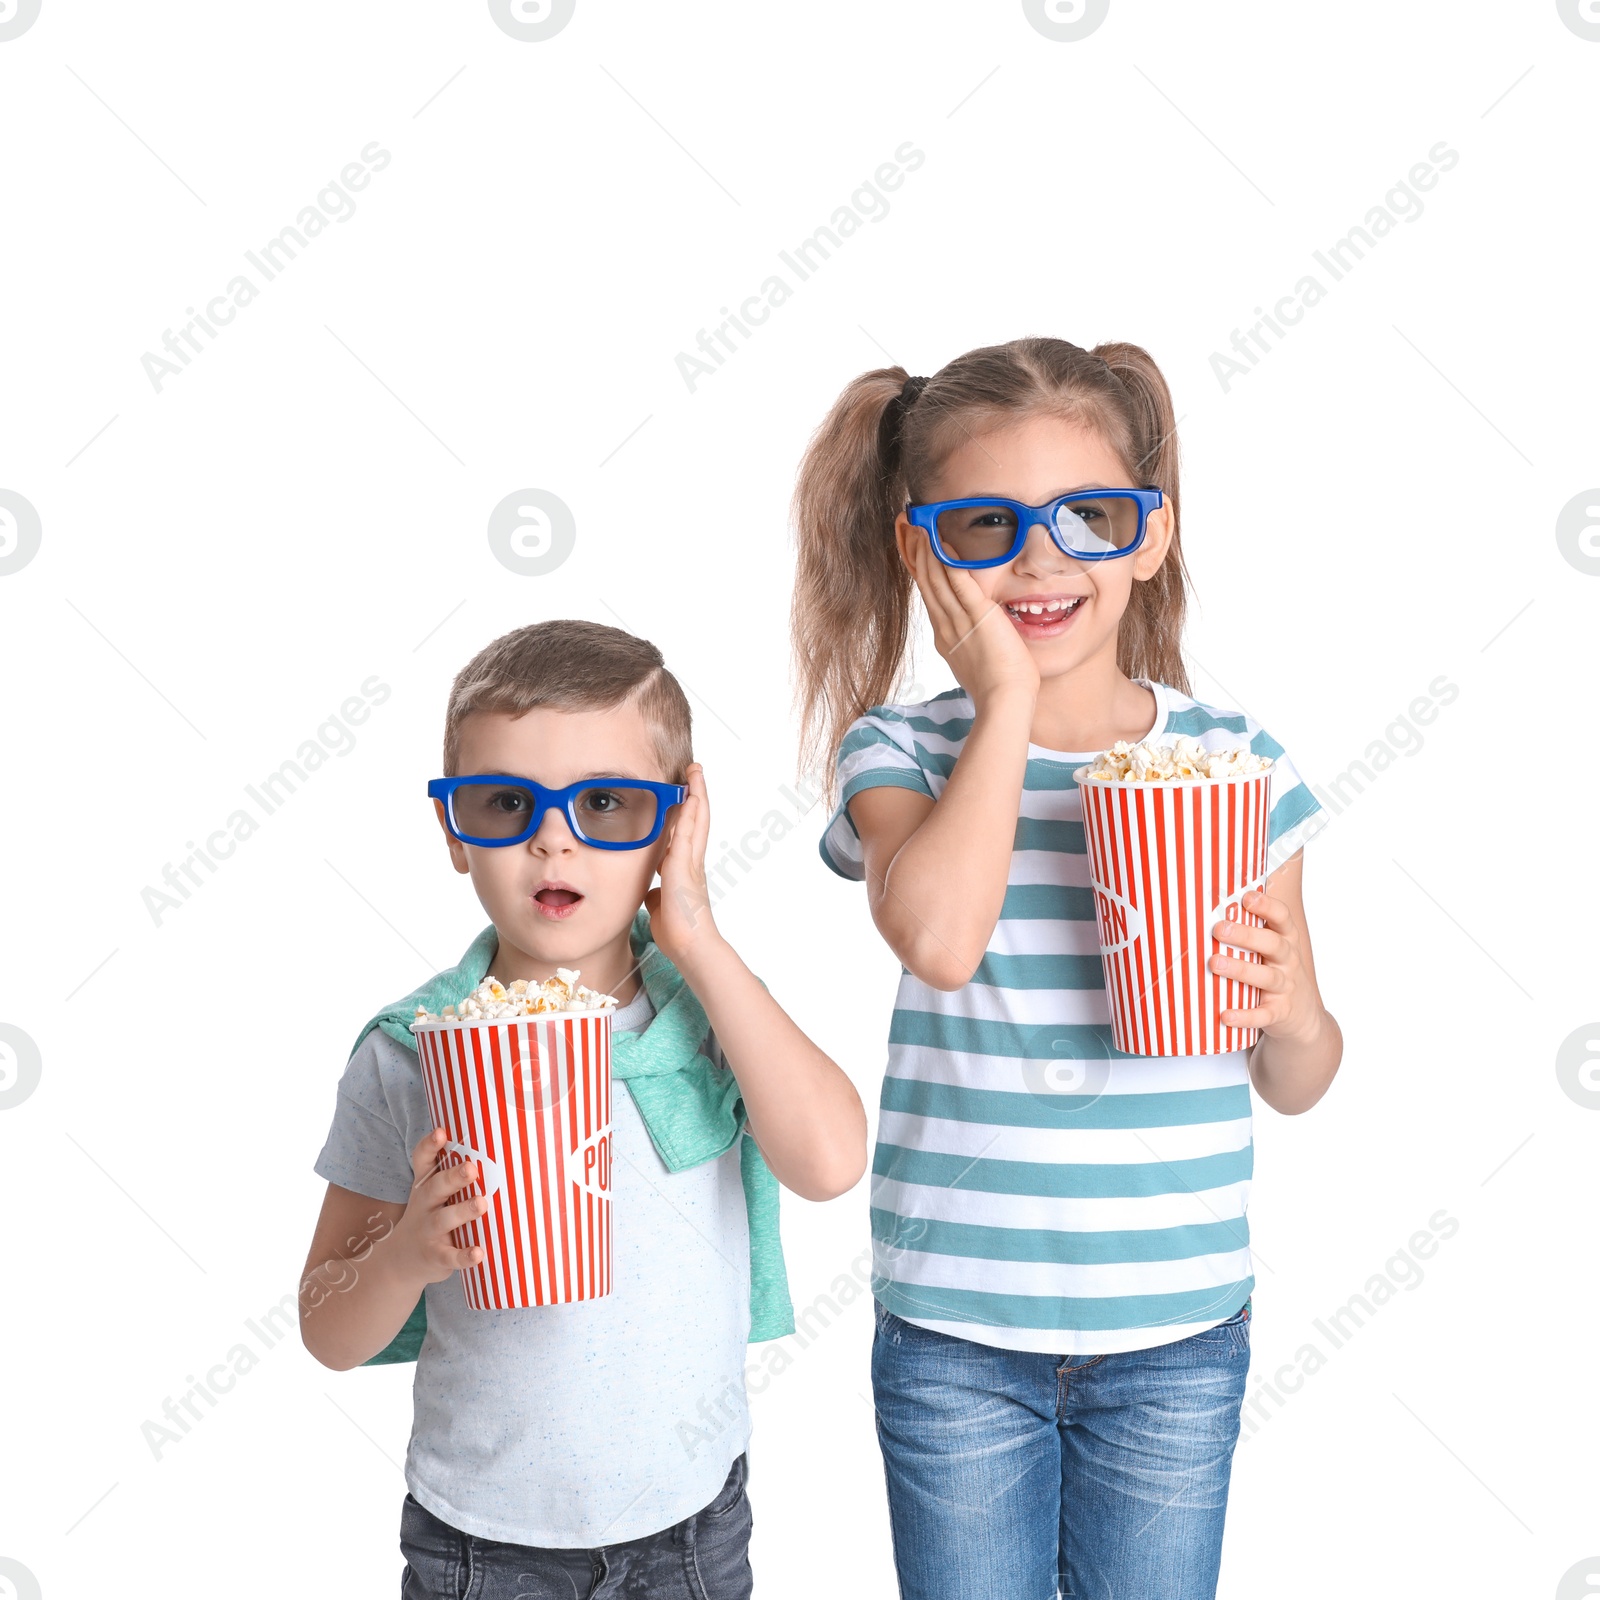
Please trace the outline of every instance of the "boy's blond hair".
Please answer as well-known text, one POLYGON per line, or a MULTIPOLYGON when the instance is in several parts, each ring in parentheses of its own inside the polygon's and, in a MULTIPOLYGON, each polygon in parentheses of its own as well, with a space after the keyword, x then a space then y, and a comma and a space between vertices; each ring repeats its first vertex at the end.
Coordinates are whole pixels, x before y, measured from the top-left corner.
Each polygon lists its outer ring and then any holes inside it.
POLYGON ((692 759, 691 707, 656 646, 613 626, 578 619, 556 619, 528 625, 501 636, 482 649, 456 676, 449 697, 443 743, 444 776, 456 776, 462 722, 475 711, 519 715, 541 706, 564 711, 605 710, 633 701, 649 726, 667 781, 682 783, 692 759))

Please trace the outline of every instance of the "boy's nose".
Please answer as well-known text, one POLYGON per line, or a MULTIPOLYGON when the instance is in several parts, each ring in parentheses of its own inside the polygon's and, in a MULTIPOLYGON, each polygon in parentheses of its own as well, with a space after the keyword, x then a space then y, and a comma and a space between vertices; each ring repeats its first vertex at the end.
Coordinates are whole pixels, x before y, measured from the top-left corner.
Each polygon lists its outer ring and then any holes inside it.
POLYGON ((566 818, 559 807, 551 806, 545 812, 535 833, 529 841, 529 847, 547 850, 572 848, 576 842, 566 818))

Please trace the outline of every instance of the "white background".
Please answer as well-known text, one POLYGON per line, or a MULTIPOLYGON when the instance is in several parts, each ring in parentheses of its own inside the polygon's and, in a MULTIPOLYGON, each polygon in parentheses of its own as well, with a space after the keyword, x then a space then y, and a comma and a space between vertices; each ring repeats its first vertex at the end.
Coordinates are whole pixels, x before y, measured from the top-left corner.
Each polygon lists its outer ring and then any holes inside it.
MULTIPOLYGON (((1595 1107, 1557 1082, 1557 1047, 1595 1022, 1592 675, 1600 561, 1562 558, 1557 514, 1600 480, 1595 441, 1594 106, 1600 53, 1548 3, 1323 7, 1120 0, 1088 39, 1051 41, 1012 3, 669 7, 584 0, 556 38, 519 43, 480 5, 125 6, 45 0, 37 23, 0 47, 0 483, 39 512, 39 554, 0 580, 0 655, 9 724, 0 1021, 38 1046, 38 1088, 0 1112, 5 1289, 0 1548, 18 1594, 393 1595, 411 1369, 325 1372, 288 1336, 157 1460, 140 1429, 295 1286, 323 1185, 311 1171, 354 1031, 377 1006, 458 957, 483 920, 426 805, 451 675, 492 636, 544 616, 616 620, 657 642, 693 696, 717 842, 754 828, 796 775, 787 677, 788 497, 804 440, 848 378, 891 357, 928 373, 968 348, 1027 334, 1140 342, 1160 361, 1182 418, 1184 538, 1199 597, 1187 639, 1199 697, 1255 714, 1325 786, 1444 675, 1460 694, 1307 851, 1306 895, 1324 992, 1347 1037, 1343 1070, 1312 1114, 1256 1121, 1254 1380, 1271 1377, 1442 1208, 1460 1227, 1404 1289, 1260 1424, 1235 1461, 1220 1593, 1553 1595, 1573 1564, 1596 1557, 1595 1107), (674 362, 909 139, 927 159, 867 223, 692 394, 674 362), (140 363, 374 140, 388 168, 158 394, 140 363), (355 736, 159 926, 140 897, 375 674, 392 691, 355 736), (1255 368, 1223 390, 1210 362, 1444 140, 1460 162, 1255 368), (488 548, 490 509, 524 487, 559 495, 575 516, 576 549, 553 574, 515 575, 488 548)), ((863 1294, 755 1399, 756 1592, 769 1597, 892 1594, 887 1521, 869 1397, 870 1300, 863 1294)), ((729 937, 875 1106, 897 966, 872 930, 863 893, 821 866, 819 806, 718 907, 729 937)), ((824 1292, 867 1244, 866 1184, 828 1207, 785 1200, 785 1240, 798 1307, 824 1292)), ((927 647, 911 668, 930 693, 951 680, 927 647)))

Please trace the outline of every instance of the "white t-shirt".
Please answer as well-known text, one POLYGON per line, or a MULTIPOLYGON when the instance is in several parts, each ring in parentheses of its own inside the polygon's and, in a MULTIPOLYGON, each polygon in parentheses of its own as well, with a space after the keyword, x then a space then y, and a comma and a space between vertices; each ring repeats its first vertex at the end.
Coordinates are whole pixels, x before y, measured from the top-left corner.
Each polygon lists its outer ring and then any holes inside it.
MULTIPOLYGON (((716 1160, 669 1174, 653 1146, 624 1083, 613 1080, 613 1292, 569 1306, 477 1311, 466 1305, 459 1273, 426 1288, 427 1334, 417 1363, 406 1481, 414 1498, 445 1523, 479 1537, 538 1547, 590 1548, 643 1537, 679 1522, 711 1502, 750 1435, 744 1376, 750 1318, 749 1239, 738 1144, 716 1160)), ((314 1170, 330 1182, 382 1201, 407 1202, 413 1181, 409 1152, 431 1127, 417 1055, 375 1028, 351 1057, 340 1082, 335 1117, 314 1170)), ((643 1029, 654 1009, 642 990, 613 1016, 613 1032, 643 1029)), ((703 1047, 718 1061, 715 1037, 703 1047)))

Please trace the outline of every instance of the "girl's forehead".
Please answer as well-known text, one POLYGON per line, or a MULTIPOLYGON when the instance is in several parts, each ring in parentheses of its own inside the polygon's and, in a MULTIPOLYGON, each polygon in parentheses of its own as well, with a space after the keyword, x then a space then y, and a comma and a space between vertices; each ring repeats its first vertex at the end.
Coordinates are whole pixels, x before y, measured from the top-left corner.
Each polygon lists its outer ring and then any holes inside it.
POLYGON ((1035 415, 964 437, 958 435, 954 446, 935 470, 932 498, 959 498, 971 493, 993 492, 1033 503, 1081 488, 1115 486, 1126 481, 1126 469, 1115 452, 1099 433, 1057 416, 1035 415))

